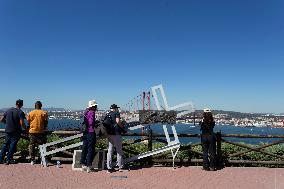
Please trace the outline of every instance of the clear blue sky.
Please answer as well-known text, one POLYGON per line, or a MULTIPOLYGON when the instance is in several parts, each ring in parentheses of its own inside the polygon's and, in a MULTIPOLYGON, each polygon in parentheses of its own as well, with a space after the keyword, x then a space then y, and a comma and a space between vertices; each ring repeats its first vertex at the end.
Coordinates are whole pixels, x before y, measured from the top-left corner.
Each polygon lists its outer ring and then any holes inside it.
POLYGON ((45 106, 60 107, 76 109, 85 107, 89 99, 96 99, 103 110, 113 102, 122 105, 142 91, 148 89, 154 85, 162 83, 168 95, 169 104, 173 105, 189 100, 194 102, 197 108, 202 108, 208 106, 214 109, 232 110, 246 112, 284 112, 284 80, 283 76, 284 68, 284 0, 278 0, 117 0, 24 0, 0 0, 0 74, 1 78, 0 107, 11 107, 17 98, 25 99, 25 107, 33 107, 33 103, 37 100, 42 100, 45 106))

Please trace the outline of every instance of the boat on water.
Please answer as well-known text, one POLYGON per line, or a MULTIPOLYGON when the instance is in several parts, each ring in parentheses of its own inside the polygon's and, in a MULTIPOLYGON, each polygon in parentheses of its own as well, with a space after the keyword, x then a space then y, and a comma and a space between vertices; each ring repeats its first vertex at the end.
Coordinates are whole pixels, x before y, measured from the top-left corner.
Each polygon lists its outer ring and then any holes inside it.
POLYGON ((267 127, 268 125, 264 122, 257 122, 252 124, 256 127, 267 127))
POLYGON ((48 119, 56 119, 56 117, 52 115, 48 117, 50 118, 48 119))
POLYGON ((253 127, 257 127, 251 124, 236 124, 233 126, 240 127, 249 127, 247 128, 253 127))

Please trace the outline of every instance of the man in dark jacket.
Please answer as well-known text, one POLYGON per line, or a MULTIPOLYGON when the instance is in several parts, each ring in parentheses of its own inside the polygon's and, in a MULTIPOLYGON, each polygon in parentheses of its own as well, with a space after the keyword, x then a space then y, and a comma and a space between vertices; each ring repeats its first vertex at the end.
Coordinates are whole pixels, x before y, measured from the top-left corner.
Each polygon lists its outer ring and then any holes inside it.
POLYGON ((21 109, 23 105, 23 100, 18 99, 16 102, 16 106, 17 107, 8 109, 4 114, 3 119, 2 117, 1 122, 6 124, 5 131, 6 136, 5 137, 5 141, 4 141, 0 155, 0 163, 3 163, 4 158, 8 150, 6 161, 7 165, 11 163, 12 161, 13 155, 16 149, 16 147, 21 135, 22 129, 26 130, 26 127, 24 122, 25 116, 24 112, 21 109))
POLYGON ((112 104, 110 108, 111 111, 108 113, 105 124, 107 125, 108 141, 109 145, 108 146, 107 161, 107 165, 108 173, 110 173, 114 171, 112 164, 112 157, 114 148, 116 149, 117 153, 117 163, 120 172, 124 171, 123 162, 122 140, 123 139, 121 135, 123 131, 124 127, 120 120, 120 117, 119 108, 116 104, 112 104))

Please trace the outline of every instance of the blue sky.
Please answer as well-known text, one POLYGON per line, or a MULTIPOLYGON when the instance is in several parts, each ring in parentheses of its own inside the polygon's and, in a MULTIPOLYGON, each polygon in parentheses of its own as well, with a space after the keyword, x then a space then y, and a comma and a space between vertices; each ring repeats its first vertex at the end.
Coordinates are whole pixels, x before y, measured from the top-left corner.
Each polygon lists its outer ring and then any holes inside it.
POLYGON ((45 106, 60 107, 75 109, 84 108, 89 99, 96 99, 102 110, 113 103, 122 105, 144 90, 148 90, 152 86, 160 83, 164 85, 170 106, 189 100, 193 101, 197 108, 210 107, 214 109, 232 110, 246 112, 284 112, 283 86, 284 56, 284 0, 278 0, 154 0, 73 0, 0 0, 0 74, 1 78, 0 107, 11 107, 17 98, 25 99, 25 107, 32 107, 35 100, 42 100, 45 106))

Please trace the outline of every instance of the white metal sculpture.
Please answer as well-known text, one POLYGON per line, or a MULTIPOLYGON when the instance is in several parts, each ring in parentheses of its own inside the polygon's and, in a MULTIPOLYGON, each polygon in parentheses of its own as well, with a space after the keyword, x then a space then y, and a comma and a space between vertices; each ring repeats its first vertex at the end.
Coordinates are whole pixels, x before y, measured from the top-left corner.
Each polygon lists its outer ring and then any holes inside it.
POLYGON ((157 109, 158 110, 162 110, 162 106, 160 104, 156 90, 159 89, 162 97, 165 107, 164 109, 168 111, 172 110, 176 110, 180 108, 187 107, 191 108, 189 109, 177 114, 177 117, 179 117, 181 116, 192 112, 196 110, 195 109, 194 106, 192 102, 188 102, 184 103, 171 107, 169 107, 167 99, 162 85, 158 85, 153 87, 152 88, 152 94, 153 94, 157 109))
MULTIPOLYGON (((165 136, 167 140, 167 145, 161 148, 146 152, 132 157, 125 160, 126 163, 147 157, 151 156, 168 151, 170 150, 172 155, 173 161, 173 169, 175 165, 175 159, 180 148, 180 142, 174 125, 171 126, 174 136, 174 141, 170 141, 169 132, 168 134, 167 126, 163 124, 163 128, 165 136)), ((190 109, 176 115, 179 117, 183 115, 191 112, 194 111, 194 107, 192 103, 193 102, 188 102, 178 105, 171 107, 169 107, 167 99, 162 85, 158 85, 153 87, 152 86, 152 91, 157 109, 158 110, 162 110, 162 108, 160 104, 156 90, 160 90, 160 91, 166 111, 175 110, 185 107, 190 107, 190 109)), ((145 125, 140 125, 128 129, 133 130, 145 127, 145 125)))
POLYGON ((53 142, 44 144, 39 146, 41 158, 42 165, 45 167, 47 167, 47 165, 46 156, 60 152, 66 150, 81 146, 83 143, 84 142, 80 142, 63 147, 49 151, 47 151, 47 147, 62 143, 79 138, 83 136, 83 134, 79 134, 69 137, 53 142))

